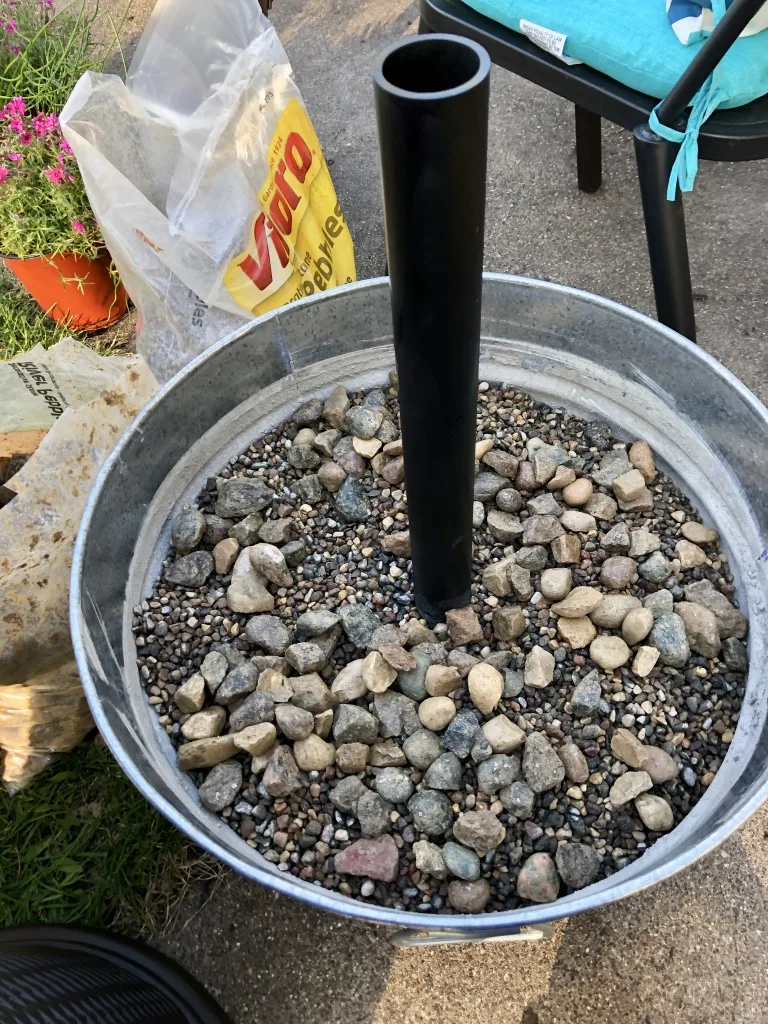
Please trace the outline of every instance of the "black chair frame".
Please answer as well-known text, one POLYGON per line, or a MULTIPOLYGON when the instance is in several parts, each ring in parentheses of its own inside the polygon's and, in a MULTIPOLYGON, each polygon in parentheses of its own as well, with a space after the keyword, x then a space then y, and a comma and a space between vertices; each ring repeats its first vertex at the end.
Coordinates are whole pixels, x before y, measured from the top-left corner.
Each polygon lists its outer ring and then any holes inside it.
MULTIPOLYGON (((696 328, 682 198, 679 188, 673 202, 666 199, 668 179, 680 145, 662 138, 649 128, 648 117, 660 100, 633 90, 584 65, 568 65, 534 45, 527 38, 483 16, 457 0, 420 0, 420 32, 443 32, 468 37, 485 46, 494 63, 574 103, 575 112, 578 187, 585 192, 595 192, 602 184, 601 121, 602 117, 633 132, 635 151, 658 320, 694 341, 696 328)), ((657 112, 660 124, 684 131, 689 103, 765 0, 735 0, 662 103, 657 112)), ((716 111, 699 132, 699 158, 712 161, 742 161, 768 158, 768 96, 741 107, 716 111)))

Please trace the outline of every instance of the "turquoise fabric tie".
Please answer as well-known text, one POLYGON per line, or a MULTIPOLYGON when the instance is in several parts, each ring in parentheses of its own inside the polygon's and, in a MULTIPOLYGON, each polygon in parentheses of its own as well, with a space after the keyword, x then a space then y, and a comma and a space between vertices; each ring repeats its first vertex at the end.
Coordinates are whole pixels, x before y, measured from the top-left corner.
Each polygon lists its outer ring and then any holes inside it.
MULTIPOLYGON (((716 82, 718 68, 717 66, 694 97, 685 132, 681 132, 662 124, 657 117, 658 104, 649 117, 649 127, 659 136, 671 142, 680 143, 680 149, 673 165, 668 184, 667 199, 674 202, 678 185, 682 193, 692 191, 698 168, 698 138, 701 127, 718 106, 724 97, 716 82)), ((717 24, 725 13, 726 7, 726 0, 712 0, 713 23, 717 24)))
POLYGON ((693 188, 698 166, 698 138, 701 127, 714 111, 722 100, 722 94, 715 82, 716 70, 708 79, 696 95, 689 116, 685 132, 681 132, 662 124, 657 117, 657 107, 649 115, 649 126, 656 134, 670 142, 680 143, 680 147, 670 175, 667 192, 667 199, 671 201, 675 199, 677 187, 683 192, 690 192, 693 188))

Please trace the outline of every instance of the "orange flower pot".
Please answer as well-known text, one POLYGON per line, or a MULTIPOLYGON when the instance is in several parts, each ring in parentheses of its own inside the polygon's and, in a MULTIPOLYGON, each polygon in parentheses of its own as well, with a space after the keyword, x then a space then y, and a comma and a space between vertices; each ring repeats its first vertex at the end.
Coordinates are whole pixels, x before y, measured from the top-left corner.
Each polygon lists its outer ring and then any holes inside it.
POLYGON ((3 257, 3 262, 51 318, 76 330, 87 332, 105 328, 122 317, 127 309, 127 295, 122 284, 115 285, 109 271, 111 255, 106 251, 96 260, 74 254, 21 258, 3 257))

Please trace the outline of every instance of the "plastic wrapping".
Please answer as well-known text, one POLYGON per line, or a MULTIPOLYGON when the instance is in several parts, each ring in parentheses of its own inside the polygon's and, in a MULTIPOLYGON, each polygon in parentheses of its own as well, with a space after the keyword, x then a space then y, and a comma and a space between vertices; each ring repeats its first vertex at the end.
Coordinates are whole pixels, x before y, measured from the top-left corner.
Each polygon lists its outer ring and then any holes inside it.
POLYGON ((12 362, 0 364, 0 436, 12 451, 16 439, 38 434, 39 446, 16 474, 5 483, 12 497, 0 511, 0 749, 4 754, 0 780, 13 792, 49 762, 54 753, 71 749, 92 726, 74 660, 68 625, 69 583, 74 544, 85 504, 98 470, 134 416, 157 389, 157 383, 141 356, 99 356, 69 337, 45 352, 39 346, 12 362))
POLYGON ((302 297, 355 279, 353 248, 322 151, 291 74, 290 64, 274 29, 252 0, 159 0, 124 83, 116 76, 86 73, 77 84, 61 115, 62 128, 78 159, 90 201, 120 274, 141 315, 137 345, 157 377, 164 381, 210 345, 253 317, 302 297))

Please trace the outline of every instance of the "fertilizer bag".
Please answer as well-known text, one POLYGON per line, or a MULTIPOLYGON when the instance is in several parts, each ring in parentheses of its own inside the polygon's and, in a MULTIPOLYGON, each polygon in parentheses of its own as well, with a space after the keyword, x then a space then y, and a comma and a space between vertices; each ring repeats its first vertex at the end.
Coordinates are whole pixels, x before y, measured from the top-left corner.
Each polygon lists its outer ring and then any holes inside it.
POLYGON ((124 82, 117 76, 86 72, 76 85, 61 115, 62 128, 79 162, 90 201, 116 265, 140 315, 137 348, 162 382, 215 342, 253 318, 292 301, 355 279, 353 246, 319 142, 292 77, 289 62, 275 31, 254 0, 159 0, 124 82))

